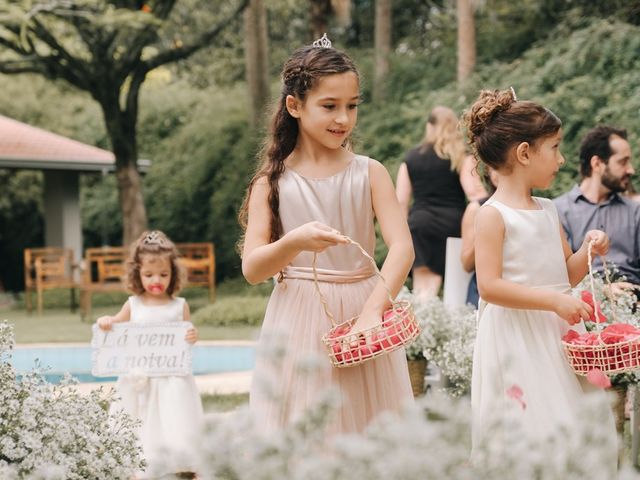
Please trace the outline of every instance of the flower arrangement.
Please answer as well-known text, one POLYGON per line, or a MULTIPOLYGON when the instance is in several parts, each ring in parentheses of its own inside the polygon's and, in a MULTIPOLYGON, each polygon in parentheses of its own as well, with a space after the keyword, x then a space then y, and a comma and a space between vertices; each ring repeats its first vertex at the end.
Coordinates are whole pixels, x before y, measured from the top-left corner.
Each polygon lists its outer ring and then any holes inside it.
POLYGON ((80 395, 73 386, 74 382, 70 377, 61 385, 50 385, 37 370, 19 377, 9 362, 10 354, 14 344, 13 330, 7 322, 0 322, 0 479, 32 478, 56 480, 80 480, 92 478, 129 479, 135 471, 144 467, 134 429, 138 424, 124 414, 109 418, 107 410, 111 397, 101 390, 95 391, 88 395, 80 395))
POLYGON ((457 396, 468 393, 470 389, 474 345, 476 334, 476 311, 468 306, 448 307, 438 298, 423 300, 416 297, 404 289, 399 296, 409 300, 413 305, 416 318, 421 329, 421 333, 413 344, 407 347, 407 358, 411 359, 423 357, 437 365, 450 383, 446 390, 452 395, 457 396))

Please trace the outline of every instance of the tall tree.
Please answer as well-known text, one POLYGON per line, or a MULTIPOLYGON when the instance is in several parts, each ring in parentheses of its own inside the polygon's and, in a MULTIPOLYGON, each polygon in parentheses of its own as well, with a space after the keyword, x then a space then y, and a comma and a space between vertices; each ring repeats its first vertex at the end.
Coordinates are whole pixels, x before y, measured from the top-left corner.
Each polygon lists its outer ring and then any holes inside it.
POLYGON ((130 243, 147 225, 140 178, 136 164, 138 154, 136 130, 140 89, 148 73, 157 67, 186 58, 208 45, 244 10, 250 0, 238 0, 219 22, 207 29, 195 33, 189 38, 165 38, 165 29, 177 0, 29 0, 13 1, 1 0, 0 5, 0 47, 4 47, 0 59, 0 72, 7 74, 34 73, 53 79, 63 79, 75 87, 88 92, 101 107, 106 128, 116 160, 116 174, 123 220, 123 242, 130 243))
POLYGON ((391 50, 391 35, 392 25, 391 0, 376 0, 375 5, 375 35, 374 40, 375 60, 373 90, 373 101, 377 102, 384 99, 386 79, 389 71, 389 58, 391 50))
POLYGON ((261 122, 265 107, 270 97, 269 88, 268 42, 266 9, 263 0, 250 0, 249 6, 244 12, 244 28, 245 48, 246 76, 249 89, 251 105, 251 120, 253 127, 258 127, 261 122))
POLYGON ((464 82, 474 70, 476 62, 476 37, 473 0, 457 0, 458 53, 457 76, 458 83, 464 82))
POLYGON ((312 39, 320 38, 323 34, 328 32, 329 19, 333 15, 335 15, 340 25, 345 26, 349 25, 350 21, 351 0, 309 0, 310 4, 311 30, 312 39))

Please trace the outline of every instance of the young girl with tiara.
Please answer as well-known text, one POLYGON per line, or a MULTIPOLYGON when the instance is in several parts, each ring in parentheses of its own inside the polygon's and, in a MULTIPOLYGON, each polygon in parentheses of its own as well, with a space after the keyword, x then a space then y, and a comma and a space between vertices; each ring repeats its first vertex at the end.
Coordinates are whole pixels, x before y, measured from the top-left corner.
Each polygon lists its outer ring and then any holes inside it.
MULTIPOLYGON (((112 405, 111 412, 116 413, 122 410, 141 421, 139 436, 147 466, 146 471, 138 474, 136 478, 153 478, 161 475, 180 473, 182 478, 196 478, 188 473, 194 469, 194 461, 191 457, 194 441, 202 425, 203 413, 200 397, 192 375, 180 376, 148 377, 133 374, 119 378, 116 387, 120 399, 112 405)), ((136 294, 130 297, 116 315, 99 317, 97 323, 102 330, 110 330, 113 323, 126 322, 144 324, 189 321, 190 317, 189 307, 184 298, 174 296, 180 289, 183 275, 178 262, 178 252, 176 246, 160 231, 144 232, 132 247, 128 263, 128 288, 136 294)), ((186 341, 193 344, 197 339, 197 331, 190 327, 185 337, 186 341)))
POLYGON ((393 295, 397 294, 408 274, 414 255, 408 227, 395 196, 393 183, 387 171, 380 163, 365 156, 354 154, 349 147, 349 137, 355 126, 360 95, 358 70, 347 55, 331 47, 327 38, 297 50, 284 65, 282 90, 271 123, 270 132, 259 169, 251 181, 240 216, 245 232, 242 255, 243 274, 252 285, 276 276, 277 281, 266 310, 259 343, 260 347, 269 346, 275 332, 284 332, 286 352, 281 366, 273 367, 268 358, 259 357, 256 362, 250 396, 250 408, 261 428, 266 431, 280 428, 296 419, 332 384, 340 389, 342 402, 330 428, 334 433, 361 431, 375 415, 386 410, 396 410, 412 397, 404 350, 400 349, 357 366, 341 369, 332 368, 320 339, 332 326, 324 311, 313 278, 312 260, 316 252, 319 287, 338 323, 359 315, 354 332, 380 324, 383 312, 389 305, 384 285, 377 279, 372 265, 356 247, 347 244, 346 236, 356 241, 372 256, 375 245, 374 217, 378 220, 388 253, 381 271, 393 295), (300 364, 312 356, 320 357, 318 368, 311 373, 300 364), (277 395, 273 395, 261 385, 268 378, 277 395))
MULTIPOLYGON (((588 244, 592 244, 593 254, 605 255, 610 241, 604 232, 596 230, 588 231, 580 249, 574 253, 569 247, 552 200, 531 196, 532 189, 547 189, 564 161, 559 148, 562 136, 561 121, 549 110, 531 101, 517 101, 513 91, 484 91, 465 114, 465 122, 475 153, 482 162, 499 173, 500 179, 495 193, 478 209, 475 236, 475 261, 480 298, 472 380, 472 434, 474 450, 500 441, 500 435, 490 429, 491 420, 510 402, 518 404, 518 420, 527 439, 543 441, 555 433, 583 421, 579 416, 587 395, 604 395, 573 373, 562 350, 561 337, 571 328, 584 331, 582 321, 589 318, 592 309, 586 303, 570 295, 570 288, 578 283, 588 271, 588 244)), ((615 429, 611 412, 602 412, 606 422, 602 427, 610 434, 611 468, 615 471, 615 429)))

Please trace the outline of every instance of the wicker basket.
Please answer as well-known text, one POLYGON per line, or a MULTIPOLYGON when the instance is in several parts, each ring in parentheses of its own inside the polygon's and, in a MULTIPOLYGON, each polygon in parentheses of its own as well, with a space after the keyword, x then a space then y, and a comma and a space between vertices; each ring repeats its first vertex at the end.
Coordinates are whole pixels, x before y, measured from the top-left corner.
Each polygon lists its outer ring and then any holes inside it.
POLYGON ((373 258, 355 241, 348 239, 349 243, 358 247, 362 254, 372 262, 376 273, 383 283, 392 306, 384 314, 379 325, 353 333, 349 333, 359 317, 352 318, 344 322, 337 324, 319 287, 316 268, 316 255, 314 255, 313 265, 314 282, 326 315, 331 320, 332 328, 322 338, 331 362, 334 366, 339 368, 357 365, 401 348, 412 341, 421 333, 411 305, 408 301, 395 301, 373 258))
MULTIPOLYGON (((605 343, 601 336, 601 323, 595 322, 599 342, 595 345, 577 345, 563 340, 562 343, 570 365, 576 374, 586 376, 592 369, 599 369, 605 374, 609 375, 633 371, 640 369, 640 336, 615 343, 605 343)), ((595 302, 596 298, 592 267, 591 242, 588 247, 588 261, 591 293, 595 302)), ((604 258, 602 258, 606 282, 609 287, 611 286, 608 269, 604 258)), ((611 288, 607 288, 609 299, 612 306, 614 305, 611 288)), ((614 320, 617 324, 615 310, 612 310, 614 320)))

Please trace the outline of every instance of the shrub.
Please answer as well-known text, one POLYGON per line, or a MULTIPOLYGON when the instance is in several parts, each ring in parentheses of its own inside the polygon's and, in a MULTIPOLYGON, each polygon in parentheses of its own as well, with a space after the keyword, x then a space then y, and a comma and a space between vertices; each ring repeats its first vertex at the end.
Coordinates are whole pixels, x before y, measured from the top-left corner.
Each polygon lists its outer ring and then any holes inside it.
POLYGON ((70 379, 61 385, 49 385, 42 375, 35 371, 19 377, 9 362, 10 353, 14 343, 12 330, 9 324, 2 322, 0 326, 0 478, 44 478, 52 480, 82 480, 90 478, 128 479, 137 470, 143 467, 135 432, 136 423, 125 414, 109 417, 107 407, 111 398, 100 389, 84 396, 76 391, 70 379))

